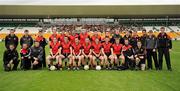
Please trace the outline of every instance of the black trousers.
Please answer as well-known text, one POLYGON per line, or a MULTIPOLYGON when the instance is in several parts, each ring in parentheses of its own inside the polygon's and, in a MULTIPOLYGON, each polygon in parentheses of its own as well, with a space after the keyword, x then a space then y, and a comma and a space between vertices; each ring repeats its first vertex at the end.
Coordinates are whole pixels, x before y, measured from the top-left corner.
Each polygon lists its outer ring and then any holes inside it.
POLYGON ((128 68, 133 69, 135 68, 135 61, 130 59, 126 56, 125 57, 125 64, 122 66, 125 66, 128 70, 128 68))
POLYGON ((140 59, 140 62, 136 65, 139 67, 141 67, 141 64, 145 64, 146 63, 145 60, 147 59, 143 58, 145 59, 140 59))
POLYGON ((43 57, 42 64, 45 69, 46 66, 46 57, 45 48, 43 48, 43 57))
MULTIPOLYGON (((32 64, 32 67, 33 70, 42 69, 42 60, 44 59, 39 59, 38 62, 38 64, 34 65, 32 64)), ((36 60, 32 59, 32 63, 35 61, 36 60)))
POLYGON ((27 70, 31 69, 31 59, 26 58, 21 60, 21 65, 22 69, 27 70))
POLYGON ((152 58, 153 58, 156 70, 157 69, 159 69, 159 64, 157 58, 157 52, 153 52, 153 49, 148 49, 146 50, 147 52, 147 56, 146 54, 147 57, 148 69, 152 69, 153 68, 152 65, 152 58))
MULTIPOLYGON (((17 59, 15 60, 13 60, 13 64, 14 64, 12 68, 12 69, 6 65, 9 65, 7 64, 4 63, 4 70, 7 71, 13 70, 17 70, 18 64, 19 64, 19 60, 17 59)), ((10 62, 10 60, 6 60, 9 62, 10 62)))
POLYGON ((32 65, 32 66, 34 70, 42 68, 42 62, 40 60, 39 63, 36 65, 31 64, 33 63, 34 61, 34 59, 23 59, 22 62, 22 67, 24 70, 28 70, 31 69, 31 65, 32 65))
POLYGON ((158 51, 159 55, 158 53, 159 61, 159 68, 161 71, 163 64, 163 54, 165 56, 166 64, 169 71, 171 69, 171 65, 170 58, 169 48, 158 48, 158 51))

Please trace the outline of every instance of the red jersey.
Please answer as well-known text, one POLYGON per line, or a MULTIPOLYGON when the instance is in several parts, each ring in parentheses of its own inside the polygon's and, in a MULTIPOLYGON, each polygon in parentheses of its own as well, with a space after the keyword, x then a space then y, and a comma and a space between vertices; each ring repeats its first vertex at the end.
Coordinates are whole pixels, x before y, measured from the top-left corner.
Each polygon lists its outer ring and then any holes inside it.
POLYGON ((56 38, 59 42, 60 38, 58 34, 53 34, 49 37, 49 41, 53 41, 54 38, 56 38))
POLYGON ((65 43, 64 41, 61 45, 62 49, 62 53, 70 53, 70 50, 71 42, 65 43))
POLYGON ((123 55, 126 56, 130 56, 134 54, 132 48, 132 46, 130 45, 125 45, 122 47, 123 55))
POLYGON ((50 47, 52 50, 53 55, 55 55, 58 51, 58 50, 60 47, 60 43, 58 41, 55 45, 53 42, 50 42, 50 47))
POLYGON ((30 48, 26 49, 23 49, 23 47, 20 51, 20 53, 21 57, 25 57, 26 58, 30 56, 31 54, 31 49, 30 48))
POLYGON ((118 55, 121 54, 122 46, 124 45, 120 44, 113 44, 112 46, 114 54, 118 55))
POLYGON ((87 55, 90 53, 91 45, 89 42, 87 46, 85 43, 82 45, 83 50, 84 48, 84 53, 87 55))
POLYGON ((75 43, 75 38, 79 37, 78 36, 77 34, 73 35, 70 35, 69 38, 71 42, 71 43, 75 43))
POLYGON ((133 47, 130 45, 124 45, 122 48, 123 51, 127 51, 129 49, 133 47))
POLYGON ((93 48, 95 53, 98 54, 100 53, 102 45, 100 44, 102 43, 95 44, 97 43, 93 43, 92 45, 92 49, 93 48))
POLYGON ((80 43, 84 43, 86 38, 90 36, 86 33, 84 34, 81 33, 79 36, 80 38, 80 43))
POLYGON ((65 42, 64 41, 65 34, 61 34, 59 38, 61 42, 65 42))
POLYGON ((110 43, 106 44, 105 41, 102 45, 103 49, 104 47, 104 52, 106 53, 110 53, 111 52, 111 48, 112 44, 110 43))
POLYGON ((43 38, 43 36, 38 36, 34 39, 39 42, 43 41, 44 36, 43 38))
POLYGON ((77 45, 75 42, 74 44, 73 42, 72 47, 76 56, 77 55, 79 54, 82 47, 80 43, 77 45))
POLYGON ((95 42, 95 39, 98 38, 100 42, 101 38, 98 34, 98 36, 93 35, 91 38, 92 42, 95 42))

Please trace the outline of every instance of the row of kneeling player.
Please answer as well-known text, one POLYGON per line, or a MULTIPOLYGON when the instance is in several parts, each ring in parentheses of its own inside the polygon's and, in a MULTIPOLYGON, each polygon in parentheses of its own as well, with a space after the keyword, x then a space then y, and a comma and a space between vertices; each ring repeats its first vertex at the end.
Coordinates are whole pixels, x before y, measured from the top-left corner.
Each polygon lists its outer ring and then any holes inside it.
POLYGON ((53 38, 52 42, 50 44, 50 55, 48 55, 46 60, 49 68, 50 70, 51 66, 55 66, 58 70, 64 68, 62 67, 67 67, 67 69, 78 70, 82 67, 86 65, 87 65, 91 68, 89 69, 95 69, 97 65, 98 66, 99 66, 103 69, 117 69, 121 70, 130 69, 138 69, 145 70, 145 50, 142 46, 142 44, 139 40, 137 43, 137 47, 133 48, 132 47, 129 43, 129 39, 125 39, 125 44, 123 45, 120 43, 119 38, 120 37, 115 38, 115 43, 113 43, 113 44, 109 42, 110 39, 107 35, 105 38, 105 42, 101 43, 99 40, 99 38, 96 38, 94 42, 91 43, 88 37, 85 39, 85 43, 81 44, 78 37, 75 38, 75 42, 73 43, 70 42, 67 36, 64 37, 64 42, 62 43, 58 42, 57 38, 53 38))

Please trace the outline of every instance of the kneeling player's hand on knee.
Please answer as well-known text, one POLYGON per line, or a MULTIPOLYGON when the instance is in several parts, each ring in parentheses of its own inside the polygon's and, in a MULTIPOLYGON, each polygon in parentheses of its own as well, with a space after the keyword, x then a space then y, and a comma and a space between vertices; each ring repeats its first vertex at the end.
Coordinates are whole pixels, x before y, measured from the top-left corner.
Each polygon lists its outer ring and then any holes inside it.
POLYGON ((135 58, 132 56, 128 56, 129 59, 133 60, 135 58))
POLYGON ((136 61, 139 61, 140 60, 137 56, 136 59, 136 61))
POLYGON ((8 63, 11 64, 13 63, 13 60, 12 60, 8 63))
POLYGON ((140 56, 140 59, 144 59, 144 56, 140 56))
POLYGON ((7 67, 10 67, 10 64, 7 64, 7 67))
POLYGON ((33 65, 37 65, 38 63, 38 61, 34 61, 33 64, 33 65))

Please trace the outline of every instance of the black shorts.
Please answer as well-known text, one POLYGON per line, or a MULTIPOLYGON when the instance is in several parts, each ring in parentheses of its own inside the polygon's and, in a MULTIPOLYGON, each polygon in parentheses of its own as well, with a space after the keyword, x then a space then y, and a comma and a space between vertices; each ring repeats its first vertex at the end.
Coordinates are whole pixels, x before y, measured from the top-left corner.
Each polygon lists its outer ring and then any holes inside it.
POLYGON ((118 59, 121 55, 122 54, 116 54, 117 56, 118 59))
POLYGON ((145 59, 140 59, 139 65, 140 64, 145 64, 145 59))
MULTIPOLYGON (((93 52, 92 55, 96 57, 96 56, 93 52)), ((98 52, 98 54, 99 54, 99 53, 98 52)), ((99 57, 100 57, 100 56, 99 55, 99 57)))
MULTIPOLYGON (((50 56, 52 56, 51 53, 50 56)), ((53 55, 55 55, 54 53, 53 55)), ((59 55, 58 53, 57 55, 59 55)))
POLYGON ((67 57, 71 54, 69 53, 62 53, 62 54, 65 58, 69 58, 67 57))
POLYGON ((105 53, 105 54, 108 58, 111 54, 112 53, 105 53))
POLYGON ((89 53, 85 53, 85 55, 89 55, 89 53))

